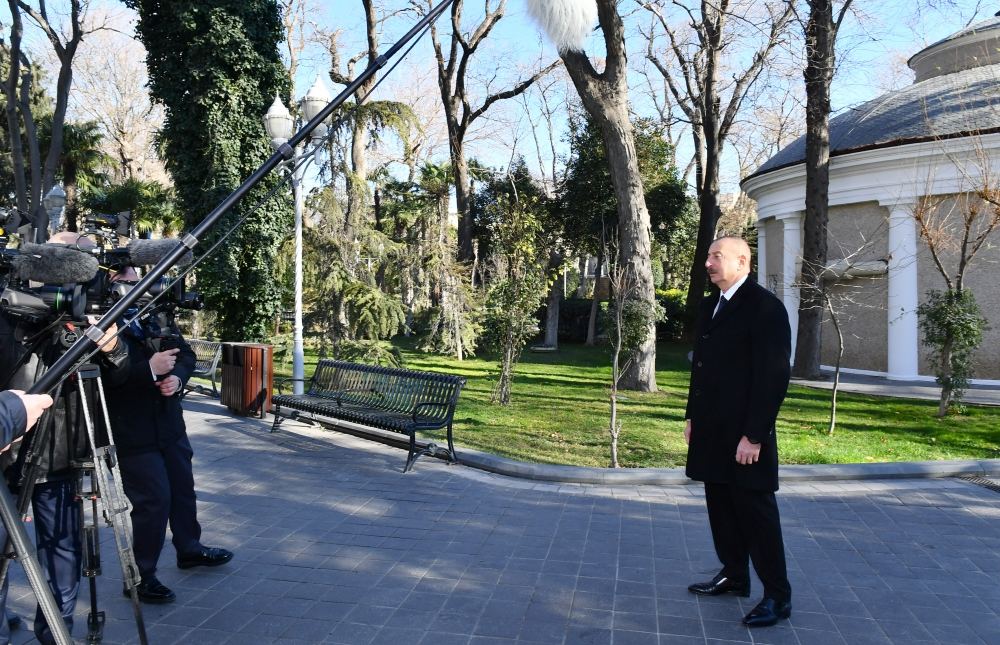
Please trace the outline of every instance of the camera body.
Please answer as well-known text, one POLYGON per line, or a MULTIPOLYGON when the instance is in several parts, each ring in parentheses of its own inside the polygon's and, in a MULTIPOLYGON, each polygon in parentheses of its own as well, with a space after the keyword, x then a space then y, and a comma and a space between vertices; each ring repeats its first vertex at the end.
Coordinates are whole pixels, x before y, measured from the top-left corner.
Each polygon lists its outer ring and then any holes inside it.
MULTIPOLYGON (((6 248, 10 241, 2 225, 9 219, 0 209, 0 297, 0 310, 16 319, 43 326, 57 320, 83 321, 89 316, 101 316, 136 287, 136 281, 114 278, 133 265, 132 250, 119 244, 121 230, 130 230, 130 220, 124 214, 114 215, 91 214, 86 217, 82 234, 96 241, 93 246, 45 245, 23 245, 19 248, 6 248)), ((136 302, 140 309, 156 301, 148 311, 167 314, 171 323, 177 309, 202 309, 203 303, 198 293, 185 291, 184 279, 171 279, 163 277, 147 289, 136 302)))

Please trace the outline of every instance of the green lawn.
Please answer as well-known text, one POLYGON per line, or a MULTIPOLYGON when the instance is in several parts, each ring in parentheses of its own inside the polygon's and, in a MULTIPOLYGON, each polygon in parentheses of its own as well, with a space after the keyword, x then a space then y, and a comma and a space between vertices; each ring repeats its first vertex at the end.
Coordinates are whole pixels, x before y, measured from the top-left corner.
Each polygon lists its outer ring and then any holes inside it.
MULTIPOLYGON (((520 460, 588 466, 608 466, 609 455, 607 427, 610 368, 606 350, 568 344, 555 353, 524 353, 513 388, 513 403, 505 408, 489 403, 497 362, 491 358, 475 358, 459 361, 402 348, 406 368, 461 374, 468 379, 455 415, 454 435, 456 444, 520 460)), ((778 429, 782 462, 788 464, 844 463, 1000 458, 1000 408, 969 408, 968 414, 936 420, 936 402, 839 394, 838 426, 833 437, 826 434, 829 392, 792 386, 779 418, 778 429)), ((660 392, 649 394, 625 392, 621 402, 623 429, 620 441, 620 460, 625 467, 671 467, 684 465, 686 452, 682 432, 687 383, 686 347, 662 343, 658 349, 657 378, 660 392)), ((290 359, 278 355, 274 363, 278 375, 290 374, 290 359)), ((307 377, 314 367, 315 356, 307 356, 307 377)))

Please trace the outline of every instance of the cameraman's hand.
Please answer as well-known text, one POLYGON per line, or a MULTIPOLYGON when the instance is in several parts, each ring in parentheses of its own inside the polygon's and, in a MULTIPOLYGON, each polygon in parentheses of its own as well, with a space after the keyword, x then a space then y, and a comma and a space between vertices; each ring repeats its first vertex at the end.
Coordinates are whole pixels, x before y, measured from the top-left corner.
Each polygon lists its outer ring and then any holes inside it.
POLYGON ((156 383, 156 384, 160 391, 162 396, 169 397, 178 392, 181 387, 181 379, 175 375, 170 375, 164 379, 156 383))
POLYGON ((47 394, 27 394, 21 390, 10 390, 18 396, 25 408, 27 415, 27 428, 31 428, 38 420, 44 410, 53 404, 53 399, 47 394))
POLYGON ((175 348, 155 353, 149 360, 150 367, 154 375, 159 376, 169 374, 174 368, 176 361, 176 354, 180 351, 179 348, 175 348))
MULTIPOLYGON (((105 331, 103 337, 98 341, 98 345, 103 352, 110 353, 114 351, 117 347, 119 342, 117 338, 118 329, 116 324, 112 324, 110 328, 105 331)), ((95 316, 88 316, 88 322, 92 325, 96 325, 100 318, 95 316)))

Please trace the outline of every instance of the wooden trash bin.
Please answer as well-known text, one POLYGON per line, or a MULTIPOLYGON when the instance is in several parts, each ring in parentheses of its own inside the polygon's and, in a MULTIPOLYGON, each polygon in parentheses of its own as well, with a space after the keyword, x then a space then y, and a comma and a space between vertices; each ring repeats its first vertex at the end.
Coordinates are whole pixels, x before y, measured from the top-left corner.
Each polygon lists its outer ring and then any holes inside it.
POLYGON ((221 360, 222 374, 221 402, 237 414, 245 416, 257 416, 263 419, 271 410, 271 399, 273 387, 273 349, 271 345, 252 343, 223 343, 221 360))

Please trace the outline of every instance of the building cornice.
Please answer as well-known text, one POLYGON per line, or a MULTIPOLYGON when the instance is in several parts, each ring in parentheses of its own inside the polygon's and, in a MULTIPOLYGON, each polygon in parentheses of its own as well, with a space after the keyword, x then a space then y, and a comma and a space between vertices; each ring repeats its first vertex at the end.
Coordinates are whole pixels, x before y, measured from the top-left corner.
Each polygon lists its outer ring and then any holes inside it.
MULTIPOLYGON (((866 202, 876 202, 885 206, 902 203, 913 203, 921 196, 968 192, 982 182, 981 160, 988 160, 992 167, 989 171, 994 177, 1000 170, 1000 132, 976 137, 966 137, 880 148, 831 157, 830 171, 829 204, 833 206, 866 202)), ((800 163, 747 179, 741 187, 757 204, 758 219, 784 216, 805 210, 805 163, 800 163)))

